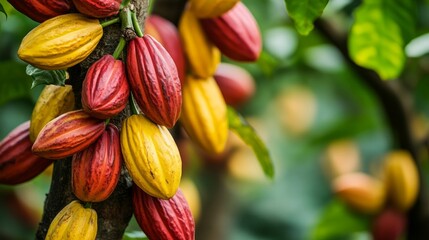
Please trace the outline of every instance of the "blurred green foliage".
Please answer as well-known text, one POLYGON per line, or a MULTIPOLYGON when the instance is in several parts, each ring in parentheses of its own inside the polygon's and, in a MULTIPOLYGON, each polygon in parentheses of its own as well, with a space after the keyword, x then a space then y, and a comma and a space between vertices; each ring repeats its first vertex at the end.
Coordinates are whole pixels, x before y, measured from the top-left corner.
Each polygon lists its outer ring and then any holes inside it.
MULTIPOLYGON (((330 45, 315 29, 306 36, 298 35, 293 21, 287 16, 285 2, 281 0, 242 0, 254 15, 260 27, 264 43, 262 56, 256 63, 234 63, 248 70, 255 77, 257 90, 251 101, 238 111, 256 123, 255 127, 266 143, 274 162, 276 175, 273 181, 244 181, 225 173, 225 178, 221 181, 225 188, 223 197, 228 200, 220 208, 227 222, 219 222, 225 232, 226 239, 238 240, 285 239, 370 239, 371 218, 352 211, 332 195, 328 176, 324 172, 322 164, 327 146, 335 140, 349 139, 358 144, 362 163, 362 170, 372 174, 384 153, 394 148, 392 137, 376 95, 364 85, 343 59, 337 49, 330 45), (299 110, 288 111, 288 104, 292 104, 299 110)), ((0 139, 15 127, 30 118, 33 106, 43 86, 30 89, 32 79, 25 74, 26 65, 16 57, 16 53, 22 37, 38 24, 16 11, 4 0, 0 0, 8 17, 0 13, 0 127, 0 139)), ((429 87, 429 48, 413 41, 414 47, 405 52, 409 57, 402 75, 413 96, 412 102, 417 113, 409 118, 420 119, 422 123, 416 131, 427 131, 429 111, 428 97, 429 87)), ((16 188, 0 187, 0 239, 32 239, 37 225, 27 226, 10 206, 9 197, 13 192, 28 191, 28 186, 33 189, 31 193, 37 196, 34 204, 41 206, 49 187, 49 177, 41 176, 30 182, 16 188)), ((353 12, 362 1, 344 0, 330 0, 322 16, 333 22, 333 27, 349 32, 353 19, 353 12)), ((210 201, 209 196, 216 187, 209 170, 200 169, 191 173, 200 191, 204 209, 210 201)), ((429 9, 428 3, 420 1, 418 8, 421 14, 417 14, 417 34, 426 33, 429 26, 428 14, 422 14, 429 9)), ((129 234, 125 239, 141 239, 139 234, 129 234)), ((137 230, 138 226, 132 221, 129 230, 137 230)), ((404 28, 414 24, 407 21, 404 28)), ((417 36, 411 35, 404 43, 417 36)), ((302 31, 308 32, 308 26, 302 31)), ((202 217, 211 217, 203 213, 202 217)), ((232 62, 226 58, 222 60, 232 62)))

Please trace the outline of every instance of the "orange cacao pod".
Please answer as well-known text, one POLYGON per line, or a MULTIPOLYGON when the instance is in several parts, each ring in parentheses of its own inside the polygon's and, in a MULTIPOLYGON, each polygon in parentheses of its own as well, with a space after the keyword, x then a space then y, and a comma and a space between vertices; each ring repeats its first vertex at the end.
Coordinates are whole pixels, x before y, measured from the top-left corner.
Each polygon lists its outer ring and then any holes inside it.
POLYGON ((169 128, 173 127, 179 117, 182 103, 181 90, 181 84, 178 76, 177 69, 174 62, 169 54, 162 45, 151 36, 146 34, 143 38, 135 38, 129 42, 128 46, 127 61, 127 70, 128 78, 135 100, 145 115, 151 120, 159 125, 163 125, 169 128))
POLYGON ((42 22, 53 17, 67 13, 71 11, 72 7, 71 0, 8 0, 9 3, 16 9, 33 20, 38 22, 42 22))
POLYGON ((239 2, 229 11, 220 17, 209 19, 201 19, 200 21, 206 34, 209 38, 219 49, 222 53, 233 60, 242 61, 254 61, 258 59, 261 51, 262 45, 261 35, 256 21, 251 13, 243 3, 239 2))
POLYGON ((110 16, 117 15, 119 12, 120 6, 122 1, 120 0, 73 0, 73 2, 75 6, 79 12, 91 17, 100 18, 105 18, 110 16))
POLYGON ((176 65, 178 73, 182 85, 186 77, 186 64, 184 52, 180 36, 178 30, 175 25, 166 19, 156 15, 152 15, 147 18, 145 25, 145 33, 149 34, 161 43, 170 55, 176 65))
POLYGON ((36 155, 50 159, 61 159, 72 155, 86 148, 98 139, 97 138, 103 133, 105 126, 105 122, 101 120, 92 117, 82 110, 68 112, 63 114, 49 122, 41 131, 37 137, 33 145, 32 150, 36 155))
POLYGON ((117 184, 120 174, 122 162, 122 157, 120 149, 119 134, 117 127, 112 124, 108 124, 104 132, 97 141, 86 149, 73 155, 72 164, 72 189, 77 198, 86 202, 99 202, 108 198, 114 190, 117 184))
POLYGON ((158 199, 147 194, 134 184, 133 191, 133 205, 135 218, 142 229, 149 239, 154 240, 193 240, 194 238, 195 226, 193 218, 187 202, 180 188, 173 197, 168 200, 158 199))
POLYGON ((52 160, 42 158, 33 154, 31 150, 32 143, 29 138, 29 132, 30 122, 28 121, 21 124, 8 134, 0 143, 0 184, 8 184, 12 185, 22 183, 31 179, 38 175, 48 167, 52 162, 52 160))
POLYGON ((220 63, 214 75, 214 78, 220 89, 227 105, 230 105, 236 107, 246 102, 253 94, 255 90, 255 86, 253 77, 244 69, 238 66, 232 64, 224 63, 220 63))
POLYGON ((126 107, 130 92, 127 80, 126 79, 125 67, 123 62, 119 60, 115 60, 112 55, 105 55, 97 61, 89 68, 82 86, 82 105, 84 110, 92 116, 97 118, 104 119, 110 118, 118 114, 126 107))

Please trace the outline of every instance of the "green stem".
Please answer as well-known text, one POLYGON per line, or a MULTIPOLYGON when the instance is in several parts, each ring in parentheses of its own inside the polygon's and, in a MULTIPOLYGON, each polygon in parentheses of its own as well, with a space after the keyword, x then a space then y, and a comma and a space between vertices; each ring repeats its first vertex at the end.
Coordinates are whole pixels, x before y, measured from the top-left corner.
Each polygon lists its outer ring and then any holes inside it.
POLYGON ((105 120, 105 125, 108 125, 110 121, 110 118, 109 118, 105 120))
POLYGON ((140 113, 137 107, 134 99, 131 93, 129 100, 130 106, 130 107, 132 114, 140 114, 140 113))
POLYGON ((91 208, 92 207, 92 203, 91 202, 87 202, 85 203, 84 204, 84 208, 91 208))
POLYGON ((118 59, 122 52, 126 44, 126 40, 122 37, 121 37, 119 42, 113 54, 113 57, 116 59, 118 59))
POLYGON ((143 33, 140 27, 140 25, 137 18, 136 13, 133 11, 131 14, 132 18, 132 22, 133 22, 134 29, 138 36, 141 37, 143 36, 143 33))
POLYGON ((122 22, 121 28, 123 31, 127 29, 134 29, 133 26, 131 12, 129 8, 127 7, 126 7, 122 10, 121 11, 119 17, 120 15, 121 24, 122 22))
POLYGON ((103 28, 119 22, 120 20, 120 18, 118 17, 107 21, 105 21, 100 23, 103 28))
POLYGON ((128 6, 128 5, 130 2, 130 0, 123 0, 123 2, 121 4, 120 9, 122 9, 127 6, 128 6))

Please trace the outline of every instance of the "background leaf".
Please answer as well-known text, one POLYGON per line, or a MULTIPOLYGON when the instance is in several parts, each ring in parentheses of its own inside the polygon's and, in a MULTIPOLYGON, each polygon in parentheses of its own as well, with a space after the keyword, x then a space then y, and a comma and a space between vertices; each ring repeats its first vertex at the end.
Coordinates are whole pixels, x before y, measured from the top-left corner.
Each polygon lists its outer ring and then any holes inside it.
POLYGON ((353 234, 359 233, 368 229, 369 222, 369 218, 362 215, 358 215, 350 211, 348 207, 338 200, 333 200, 326 208, 323 213, 317 225, 314 229, 312 233, 311 239, 315 240, 319 240, 346 239, 351 239, 353 234))
POLYGON ((12 61, 5 61, 0 63, 0 77, 1 75, 0 84, 0 105, 1 105, 8 101, 24 97, 31 97, 30 87, 30 83, 29 78, 25 73, 25 65, 12 61))
POLYGON ((268 151, 265 145, 250 125, 232 108, 228 106, 228 114, 229 128, 231 129, 239 135, 245 143, 251 147, 255 153, 262 168, 266 176, 273 178, 274 176, 274 167, 268 151))
POLYGON ((124 237, 123 235, 123 240, 148 240, 148 239, 145 234, 141 231, 133 231, 131 232, 125 232, 124 237))
POLYGON ((313 28, 313 21, 322 15, 323 11, 327 4, 329 0, 285 0, 287 9, 290 16, 294 21, 297 30, 300 34, 305 35, 309 34, 313 28))
POLYGON ((398 77, 402 71, 405 61, 405 54, 404 47, 407 42, 411 40, 414 34, 413 26, 414 20, 413 14, 414 4, 409 0, 403 0, 391 2, 390 0, 378 0, 376 1, 366 1, 356 10, 355 17, 355 21, 352 27, 349 39, 349 49, 351 57, 358 65, 375 70, 383 79, 392 79, 398 77))
POLYGON ((26 69, 26 74, 30 76, 33 80, 31 87, 32 88, 42 84, 48 85, 51 84, 60 86, 64 86, 65 85, 66 75, 66 71, 64 70, 43 70, 35 67, 31 65, 28 65, 26 69))
POLYGON ((0 12, 4 13, 7 19, 7 14, 2 4, 0 2, 0 12))

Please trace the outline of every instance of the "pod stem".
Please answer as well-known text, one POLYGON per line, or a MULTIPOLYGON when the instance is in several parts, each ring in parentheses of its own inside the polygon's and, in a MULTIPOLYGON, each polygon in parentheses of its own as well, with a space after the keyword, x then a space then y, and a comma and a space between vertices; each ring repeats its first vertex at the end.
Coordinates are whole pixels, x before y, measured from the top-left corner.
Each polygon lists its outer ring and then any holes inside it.
POLYGON ((119 22, 120 20, 120 18, 118 17, 116 18, 114 18, 100 23, 103 28, 119 22))
POLYGON ((133 96, 132 95, 131 93, 129 100, 130 106, 130 107, 132 114, 140 114, 139 108, 138 108, 136 104, 133 96))
POLYGON ((132 39, 136 37, 136 33, 133 25, 132 14, 132 10, 134 9, 134 5, 132 4, 127 5, 129 6, 124 7, 121 11, 119 15, 121 20, 122 25, 121 26, 122 34, 126 41, 130 41, 132 39))
POLYGON ((136 32, 137 36, 142 37, 143 35, 143 31, 142 31, 136 15, 136 12, 134 11, 132 11, 131 16, 132 16, 132 20, 135 32, 136 32))
POLYGON ((113 57, 116 59, 118 59, 122 52, 126 44, 126 39, 125 41, 124 37, 120 37, 119 43, 118 44, 113 54, 113 57))
POLYGON ((84 204, 84 208, 91 208, 92 207, 92 203, 90 202, 85 202, 84 204))

